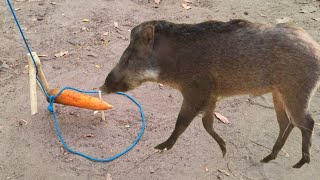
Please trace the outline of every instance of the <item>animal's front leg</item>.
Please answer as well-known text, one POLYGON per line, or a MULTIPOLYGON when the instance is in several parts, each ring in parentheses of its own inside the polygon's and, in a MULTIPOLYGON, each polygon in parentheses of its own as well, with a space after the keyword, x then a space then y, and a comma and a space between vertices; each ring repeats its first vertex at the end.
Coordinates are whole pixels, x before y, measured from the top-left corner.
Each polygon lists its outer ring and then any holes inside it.
POLYGON ((164 142, 156 146, 155 149, 162 150, 167 149, 167 150, 171 149, 177 140, 179 136, 183 133, 195 117, 199 112, 203 104, 201 103, 197 103, 191 100, 188 100, 184 99, 181 109, 176 122, 175 128, 170 137, 164 142))

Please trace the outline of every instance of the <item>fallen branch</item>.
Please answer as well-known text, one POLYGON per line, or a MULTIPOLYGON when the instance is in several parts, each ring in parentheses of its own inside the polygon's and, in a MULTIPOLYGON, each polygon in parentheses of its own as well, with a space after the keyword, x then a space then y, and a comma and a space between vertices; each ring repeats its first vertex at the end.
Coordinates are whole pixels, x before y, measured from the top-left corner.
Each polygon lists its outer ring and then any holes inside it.
POLYGON ((142 163, 148 159, 153 155, 157 153, 159 151, 156 151, 152 153, 142 160, 136 164, 136 165, 126 172, 126 175, 131 172, 131 171, 135 169, 142 163))
POLYGON ((259 146, 263 147, 267 149, 272 150, 272 149, 263 145, 258 143, 251 140, 249 141, 259 146))
MULTIPOLYGON (((272 150, 272 149, 263 145, 258 143, 251 140, 249 141, 259 146, 263 147, 267 149, 272 150)), ((285 155, 279 154, 280 156, 284 156, 288 158, 289 156, 289 155, 285 150, 281 149, 282 152, 286 154, 285 155)))

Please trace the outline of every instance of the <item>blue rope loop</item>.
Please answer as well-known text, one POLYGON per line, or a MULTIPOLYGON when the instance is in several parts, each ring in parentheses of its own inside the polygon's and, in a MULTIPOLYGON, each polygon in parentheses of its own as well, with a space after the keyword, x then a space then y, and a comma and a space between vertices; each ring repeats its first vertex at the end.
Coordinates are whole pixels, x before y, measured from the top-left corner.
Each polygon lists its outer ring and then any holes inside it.
POLYGON ((88 91, 82 90, 67 86, 62 88, 57 94, 53 96, 49 95, 40 79, 39 80, 38 73, 38 69, 37 65, 27 41, 22 30, 14 10, 11 4, 10 0, 6 0, 13 16, 15 22, 19 30, 22 37, 36 69, 36 78, 46 96, 49 100, 48 110, 52 113, 55 125, 55 127, 58 137, 63 145, 69 152, 83 157, 88 159, 92 161, 101 162, 110 162, 116 159, 130 151, 133 147, 137 145, 138 142, 141 138, 143 134, 146 127, 146 124, 145 115, 142 107, 134 98, 127 94, 122 92, 115 93, 124 96, 128 98, 139 107, 139 109, 142 121, 142 126, 140 131, 138 135, 131 145, 127 148, 121 152, 112 157, 103 159, 104 158, 97 158, 93 157, 81 152, 76 151, 72 149, 67 145, 62 136, 59 126, 56 113, 54 110, 54 102, 57 97, 65 90, 68 89, 79 92, 89 94, 97 94, 100 92, 96 91, 88 91))

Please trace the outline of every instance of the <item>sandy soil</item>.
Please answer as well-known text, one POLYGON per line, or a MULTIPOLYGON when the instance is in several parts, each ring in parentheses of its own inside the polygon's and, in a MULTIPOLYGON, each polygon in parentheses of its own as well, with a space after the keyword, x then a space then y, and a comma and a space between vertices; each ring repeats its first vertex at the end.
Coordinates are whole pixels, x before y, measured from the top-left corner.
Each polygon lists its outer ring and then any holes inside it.
MULTIPOLYGON (((126 155, 110 163, 96 163, 66 152, 57 138, 51 114, 47 110, 47 101, 39 94, 39 113, 34 116, 30 115, 26 50, 5 1, 0 1, 0 8, 0 88, 0 179, 106 179, 107 173, 114 179, 319 179, 320 173, 320 126, 316 125, 313 140, 311 163, 300 169, 291 168, 301 157, 301 137, 299 129, 294 130, 277 159, 267 164, 258 162, 269 153, 278 134, 278 127, 270 95, 252 98, 248 96, 236 97, 224 100, 218 104, 217 111, 230 118, 231 124, 215 123, 216 131, 226 140, 228 151, 224 159, 215 141, 205 131, 201 123, 201 117, 197 117, 171 150, 160 154, 154 152, 154 146, 167 139, 172 132, 181 103, 182 98, 179 92, 167 87, 161 87, 157 84, 147 83, 130 92, 144 107, 147 120, 147 128, 139 144, 126 155)), ((32 49, 40 55, 48 55, 41 58, 44 70, 52 88, 66 85, 89 90, 101 85, 105 77, 118 60, 128 43, 129 30, 143 21, 155 19, 163 19, 178 22, 194 23, 209 20, 228 20, 232 18, 243 18, 252 21, 273 24, 282 19, 294 21, 308 31, 320 43, 320 16, 319 1, 311 0, 268 0, 193 0, 192 9, 186 10, 181 7, 182 0, 164 0, 157 6, 150 0, 96 0, 92 1, 82 0, 12 0, 18 16, 32 49), (56 58, 54 55, 62 51, 69 51, 66 56, 56 58), (114 22, 118 22, 119 30, 115 29, 114 22), (85 18, 91 22, 81 22, 85 18)), ((118 95, 103 96, 109 102, 114 105, 114 109, 106 112, 107 122, 102 122, 99 116, 92 111, 62 106, 57 106, 59 121, 64 137, 71 147, 97 157, 110 157, 131 144, 141 127, 141 123, 138 109, 125 98, 118 95), (92 134, 96 137, 87 138, 87 134, 92 134)), ((312 101, 312 113, 317 123, 320 123, 320 94, 319 89, 312 101)))

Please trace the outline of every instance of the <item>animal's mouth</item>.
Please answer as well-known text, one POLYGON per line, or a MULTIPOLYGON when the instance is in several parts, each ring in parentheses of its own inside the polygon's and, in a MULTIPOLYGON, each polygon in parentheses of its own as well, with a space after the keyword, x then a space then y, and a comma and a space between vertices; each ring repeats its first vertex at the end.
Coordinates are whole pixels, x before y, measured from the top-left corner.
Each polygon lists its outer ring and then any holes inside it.
POLYGON ((105 84, 101 86, 100 85, 99 90, 101 90, 103 92, 108 94, 112 92, 107 91, 109 90, 108 89, 105 84))
POLYGON ((106 86, 105 84, 98 88, 101 90, 101 91, 108 94, 117 92, 121 91, 124 92, 128 91, 132 89, 129 85, 125 83, 120 83, 122 84, 118 84, 115 86, 106 86))

